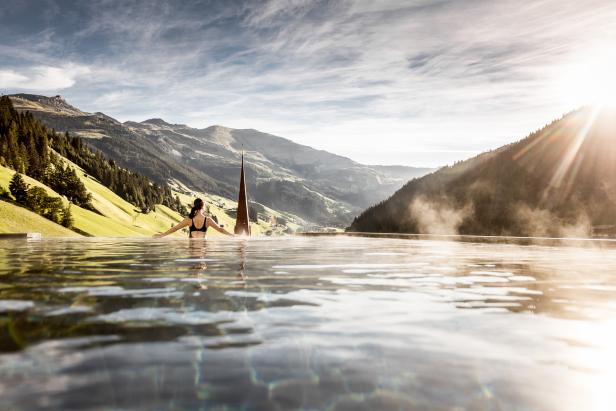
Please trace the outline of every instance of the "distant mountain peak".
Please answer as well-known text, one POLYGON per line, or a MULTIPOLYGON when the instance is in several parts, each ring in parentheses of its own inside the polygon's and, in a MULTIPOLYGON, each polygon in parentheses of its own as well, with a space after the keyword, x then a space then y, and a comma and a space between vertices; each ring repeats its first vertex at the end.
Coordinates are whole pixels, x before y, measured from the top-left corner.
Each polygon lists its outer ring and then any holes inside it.
POLYGON ((232 130, 231 128, 220 125, 214 125, 206 127, 206 130, 219 131, 224 132, 228 132, 232 130))
POLYGON ((48 111, 55 112, 59 114, 70 115, 77 115, 79 116, 88 114, 69 104, 61 95, 57 95, 50 97, 40 95, 20 93, 18 94, 8 95, 12 100, 15 107, 19 109, 26 110, 48 111))
POLYGON ((152 119, 148 119, 141 122, 142 124, 147 123, 147 124, 164 125, 170 125, 170 123, 168 123, 162 119, 160 118, 150 118, 152 119))

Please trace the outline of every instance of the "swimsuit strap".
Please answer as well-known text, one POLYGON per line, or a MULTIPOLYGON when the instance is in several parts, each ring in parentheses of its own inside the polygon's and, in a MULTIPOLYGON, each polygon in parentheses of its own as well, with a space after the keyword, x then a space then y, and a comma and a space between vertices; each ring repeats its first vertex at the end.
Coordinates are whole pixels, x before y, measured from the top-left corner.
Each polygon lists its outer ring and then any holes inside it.
POLYGON ((198 228, 195 226, 194 219, 195 218, 191 219, 192 223, 190 227, 190 231, 199 231, 206 232, 207 230, 207 217, 206 217, 201 228, 198 228))

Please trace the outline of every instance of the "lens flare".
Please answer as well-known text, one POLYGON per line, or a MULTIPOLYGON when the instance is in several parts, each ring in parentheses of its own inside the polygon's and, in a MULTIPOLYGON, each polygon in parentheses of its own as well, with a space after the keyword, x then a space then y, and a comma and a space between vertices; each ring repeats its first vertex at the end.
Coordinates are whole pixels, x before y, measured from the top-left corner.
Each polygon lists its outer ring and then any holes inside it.
POLYGON ((616 105, 616 60, 616 46, 597 48, 583 54, 576 56, 573 63, 564 65, 562 69, 562 76, 558 86, 563 99, 574 107, 589 105, 612 106, 616 105))

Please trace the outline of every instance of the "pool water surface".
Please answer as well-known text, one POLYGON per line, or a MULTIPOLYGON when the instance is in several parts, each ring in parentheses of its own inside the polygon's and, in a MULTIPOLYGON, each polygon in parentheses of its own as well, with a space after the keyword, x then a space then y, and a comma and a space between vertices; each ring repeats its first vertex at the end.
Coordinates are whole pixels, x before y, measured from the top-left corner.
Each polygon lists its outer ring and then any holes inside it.
POLYGON ((608 245, 543 245, 347 237, 292 237, 240 240, 45 239, 37 241, 0 240, 0 410, 62 409, 67 410, 202 410, 223 409, 254 410, 613 410, 616 398, 616 248, 608 245))

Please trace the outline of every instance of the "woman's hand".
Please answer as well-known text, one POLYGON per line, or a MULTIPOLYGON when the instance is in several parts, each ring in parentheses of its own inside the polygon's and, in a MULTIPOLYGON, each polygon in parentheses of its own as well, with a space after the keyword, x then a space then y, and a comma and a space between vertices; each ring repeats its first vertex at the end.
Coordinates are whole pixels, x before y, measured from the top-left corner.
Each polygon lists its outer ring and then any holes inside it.
POLYGON ((152 238, 162 238, 164 235, 164 233, 157 233, 153 235, 152 238))

